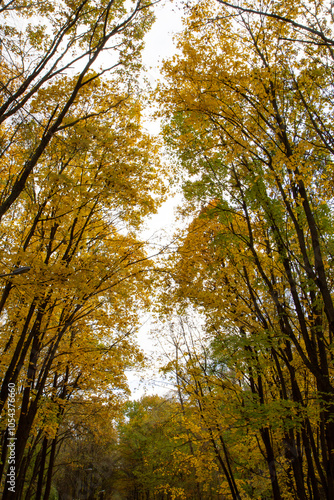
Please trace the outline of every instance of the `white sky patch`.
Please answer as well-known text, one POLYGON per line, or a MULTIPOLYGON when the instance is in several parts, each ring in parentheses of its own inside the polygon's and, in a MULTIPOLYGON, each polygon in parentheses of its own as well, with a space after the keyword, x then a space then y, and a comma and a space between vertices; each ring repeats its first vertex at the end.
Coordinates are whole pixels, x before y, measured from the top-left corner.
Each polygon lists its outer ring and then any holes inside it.
MULTIPOLYGON (((182 31, 182 10, 169 0, 166 0, 156 5, 156 20, 150 31, 145 38, 145 46, 142 55, 142 60, 144 68, 143 74, 143 78, 150 86, 153 91, 156 87, 158 82, 164 80, 160 70, 163 61, 174 55, 177 51, 173 38, 176 34, 182 31)), ((144 125, 147 131, 154 135, 159 134, 160 130, 160 119, 152 119, 153 108, 144 111, 144 125)), ((145 82, 142 87, 146 87, 145 82)))
MULTIPOLYGON (((178 8, 170 1, 164 1, 156 5, 156 21, 151 30, 145 37, 145 46, 142 56, 144 71, 143 77, 148 81, 153 90, 157 84, 163 78, 159 70, 163 60, 173 56, 177 51, 172 37, 182 30, 182 10, 178 8)), ((152 367, 143 372, 132 370, 127 371, 127 376, 133 399, 138 399, 146 393, 164 395, 174 388, 161 377, 155 368, 157 359, 157 345, 150 334, 151 324, 149 317, 142 325, 137 335, 138 343, 145 353, 152 367)), ((182 195, 175 195, 162 204, 158 212, 147 219, 141 233, 140 238, 149 242, 151 247, 150 253, 155 253, 173 240, 173 234, 175 230, 176 208, 181 203, 182 195)), ((151 119, 148 112, 145 116, 144 125, 149 134, 156 135, 160 133, 160 121, 151 119)))
POLYGON ((168 58, 176 53, 176 47, 173 41, 174 35, 182 31, 182 10, 176 6, 172 1, 164 1, 156 5, 156 20, 150 31, 145 38, 145 47, 142 54, 143 63, 147 70, 146 76, 153 87, 155 87, 157 81, 161 79, 160 66, 163 60, 168 58))
POLYGON ((144 370, 131 369, 126 371, 126 375, 131 393, 130 399, 137 400, 146 394, 155 394, 161 396, 165 396, 166 395, 175 389, 174 384, 171 383, 159 373, 159 358, 161 357, 162 351, 159 347, 157 341, 151 333, 152 322, 149 315, 146 320, 143 319, 142 325, 137 334, 137 340, 139 345, 145 354, 147 368, 144 370))
MULTIPOLYGON (((177 7, 172 1, 166 0, 156 5, 156 20, 150 31, 145 38, 145 47, 142 54, 142 58, 144 67, 144 78, 148 79, 152 89, 156 89, 157 82, 163 80, 160 69, 163 60, 168 58, 177 53, 176 47, 173 41, 173 37, 183 29, 182 18, 183 13, 181 8, 177 7)), ((163 203, 158 212, 147 219, 142 232, 141 237, 146 240, 150 239, 154 240, 157 235, 161 236, 164 242, 170 241, 175 228, 175 210, 182 200, 181 194, 174 194, 167 201, 163 203)), ((153 119, 148 112, 144 120, 144 126, 151 135, 158 135, 160 131, 160 120, 153 119)))

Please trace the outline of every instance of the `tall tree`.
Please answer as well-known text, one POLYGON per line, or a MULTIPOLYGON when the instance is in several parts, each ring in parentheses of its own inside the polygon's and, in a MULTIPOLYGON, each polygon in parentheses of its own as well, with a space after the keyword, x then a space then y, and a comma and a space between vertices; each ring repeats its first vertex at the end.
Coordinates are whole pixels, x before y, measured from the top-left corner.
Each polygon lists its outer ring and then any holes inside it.
MULTIPOLYGON (((26 490, 26 483, 37 484, 37 496, 48 498, 59 427, 65 408, 76 397, 97 399, 101 403, 119 399, 112 394, 126 391, 125 368, 142 359, 132 335, 138 322, 139 308, 148 306, 151 281, 149 273, 150 265, 144 243, 138 239, 136 233, 144 216, 155 211, 164 189, 163 182, 157 177, 158 159, 158 144, 141 129, 141 100, 134 93, 134 72, 138 63, 142 36, 150 23, 151 15, 141 11, 137 4, 136 13, 139 17, 133 25, 126 21, 121 30, 123 39, 118 39, 117 52, 123 62, 118 61, 113 75, 104 75, 89 65, 79 77, 74 74, 60 74, 41 83, 23 104, 26 113, 17 109, 8 120, 8 128, 3 128, 3 141, 10 137, 10 143, 5 144, 0 162, 3 173, 4 199, 9 199, 19 180, 25 176, 27 163, 34 156, 36 161, 1 221, 2 240, 0 254, 3 271, 0 309, 2 313, 1 352, 1 382, 0 395, 3 498, 22 498, 35 489, 26 490), (8 421, 8 387, 16 387, 15 405, 16 491, 12 490, 6 476, 9 470, 5 463, 9 456, 8 421), (45 144, 45 139, 59 110, 67 108, 66 112, 45 144), (5 273, 23 264, 31 270, 25 274, 5 273), (33 462, 36 470, 30 469, 33 462)), ((102 16, 97 26, 89 25, 95 9, 83 17, 82 22, 90 26, 87 33, 78 26, 75 39, 83 48, 87 42, 93 48, 99 31, 101 37, 111 22, 120 27, 117 16, 124 20, 126 13, 122 6, 110 4, 105 25, 102 16)))
POLYGON ((284 2, 277 4, 240 4, 240 10, 204 2, 190 8, 184 32, 179 38, 180 55, 165 64, 165 74, 169 83, 161 90, 160 96, 169 119, 165 129, 166 140, 178 159, 188 204, 185 214, 197 209, 197 217, 190 226, 184 245, 180 246, 170 284, 173 296, 184 304, 189 300, 201 307, 207 315, 209 331, 231 332, 239 344, 238 355, 250 388, 259 403, 259 413, 271 400, 294 409, 286 418, 281 437, 276 439, 269 423, 258 428, 263 443, 275 500, 282 498, 283 483, 277 469, 277 444, 280 438, 290 464, 296 498, 331 498, 334 493, 334 464, 332 450, 334 445, 332 363, 333 312, 332 289, 332 218, 331 201, 333 197, 332 172, 332 43, 330 11, 316 1, 309 4, 284 2), (275 382, 275 392, 267 385, 270 372, 275 382), (321 436, 318 448, 316 437, 321 436))
POLYGON ((1 77, 0 104, 2 181, 0 205, 0 218, 10 209, 22 192, 27 181, 52 139, 61 136, 63 130, 78 122, 87 120, 91 115, 102 114, 109 109, 107 103, 92 112, 87 100, 80 113, 72 117, 73 108, 78 101, 84 99, 86 89, 98 76, 112 72, 122 77, 123 88, 132 91, 130 72, 135 73, 139 66, 138 56, 142 45, 142 37, 152 23, 152 14, 147 3, 139 1, 128 4, 108 0, 97 3, 89 0, 58 2, 52 0, 38 4, 16 1, 4 3, 0 13, 3 20, 1 30, 1 52, 0 73, 1 77), (34 104, 43 96, 50 100, 41 113, 34 104), (28 127, 33 141, 25 139, 28 127), (105 55, 105 62, 100 69, 101 55, 105 55), (13 161, 19 148, 20 161, 13 161))

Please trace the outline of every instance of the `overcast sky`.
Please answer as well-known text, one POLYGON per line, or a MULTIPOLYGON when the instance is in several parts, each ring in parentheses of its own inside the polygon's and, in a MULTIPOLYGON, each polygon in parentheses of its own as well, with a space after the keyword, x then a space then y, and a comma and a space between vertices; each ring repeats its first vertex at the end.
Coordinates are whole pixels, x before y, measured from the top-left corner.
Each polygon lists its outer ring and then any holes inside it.
POLYGON ((170 0, 162 0, 162 2, 156 5, 156 21, 151 30, 146 36, 145 41, 145 48, 143 52, 143 63, 149 68, 148 75, 149 79, 152 84, 159 78, 159 65, 164 58, 167 58, 175 53, 175 47, 173 43, 173 35, 181 31, 182 29, 182 9, 177 8, 175 2, 171 2, 170 0))
MULTIPOLYGON (((145 42, 145 48, 143 52, 143 62, 147 70, 146 75, 153 89, 160 77, 159 67, 163 59, 165 59, 173 55, 176 51, 172 36, 182 30, 182 11, 176 8, 173 2, 167 0, 162 2, 156 6, 156 13, 157 19, 150 32, 146 35, 145 42)), ((161 244, 166 243, 173 233, 174 227, 174 210, 181 198, 177 197, 164 203, 157 214, 149 218, 146 224, 146 228, 142 233, 142 238, 154 241, 156 235, 160 235, 162 238, 161 244)), ((145 393, 165 394, 168 390, 167 384, 152 370, 145 374, 132 371, 127 374, 130 387, 133 399, 138 399, 145 393)), ((157 352, 157 348, 149 334, 151 328, 151 324, 149 318, 145 318, 146 321, 140 329, 138 333, 138 338, 139 344, 149 358, 152 356, 152 365, 154 362, 154 356, 157 352)), ((146 122, 145 126, 150 133, 155 134, 159 133, 159 122, 146 122)))
MULTIPOLYGON (((177 51, 173 42, 173 36, 182 30, 182 9, 177 8, 174 1, 166 0, 162 0, 162 2, 156 5, 156 20, 150 32, 146 35, 145 42, 145 47, 143 53, 143 63, 147 70, 146 75, 152 87, 156 86, 158 80, 161 79, 160 68, 163 59, 166 59, 171 56, 177 51)), ((174 199, 170 198, 160 209, 158 214, 149 218, 146 224, 147 230, 143 231, 143 238, 148 239, 156 232, 166 231, 172 235, 171 228, 174 221, 173 212, 175 207, 181 198, 174 199)), ((144 127, 152 134, 158 134, 160 129, 160 124, 158 120, 147 120, 144 127)))

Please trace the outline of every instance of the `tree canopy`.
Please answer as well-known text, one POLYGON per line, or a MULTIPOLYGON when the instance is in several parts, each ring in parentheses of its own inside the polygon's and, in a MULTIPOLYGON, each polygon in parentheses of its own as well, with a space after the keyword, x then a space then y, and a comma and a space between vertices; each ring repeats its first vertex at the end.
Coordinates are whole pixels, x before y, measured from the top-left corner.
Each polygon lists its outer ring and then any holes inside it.
MULTIPOLYGON (((182 313, 191 303, 205 315, 207 329, 217 352, 238 377, 244 394, 238 402, 244 407, 248 405, 243 398, 250 398, 252 410, 246 420, 251 426, 257 421, 257 438, 268 467, 274 500, 288 494, 298 498, 332 498, 334 489, 333 437, 332 418, 333 407, 332 362, 333 315, 332 282, 332 202, 333 198, 332 145, 332 48, 331 13, 325 3, 282 2, 278 4, 246 2, 238 4, 204 2, 190 5, 184 32, 178 38, 179 55, 164 64, 166 84, 162 85, 159 96, 166 121, 165 136, 184 186, 186 200, 184 214, 193 218, 175 255, 170 259, 171 267, 165 301, 182 313), (281 455, 287 459, 286 472, 279 470, 281 455)), ((244 497, 231 481, 230 490, 233 498, 244 497)))
POLYGON ((334 17, 331 4, 317 0, 292 2, 200 0, 184 4, 184 29, 177 37, 177 53, 162 64, 163 80, 149 96, 159 107, 164 145, 144 131, 142 114, 147 101, 140 86, 141 49, 154 17, 153 6, 145 2, 101 1, 42 2, 9 1, 1 6, 0 127, 1 333, 0 337, 1 485, 2 498, 46 500, 58 492, 61 497, 143 500, 268 500, 330 500, 334 499, 333 270, 333 155, 334 151, 333 100, 334 17), (149 396, 127 403, 126 369, 145 361, 133 334, 153 301, 160 337, 168 340, 169 352, 162 369, 175 388, 167 397, 149 396), (179 213, 184 229, 177 229, 169 251, 155 258, 140 237, 140 226, 146 216, 155 212, 166 194, 167 167, 185 195, 179 213), (15 438, 15 492, 10 484, 12 443, 15 438))

